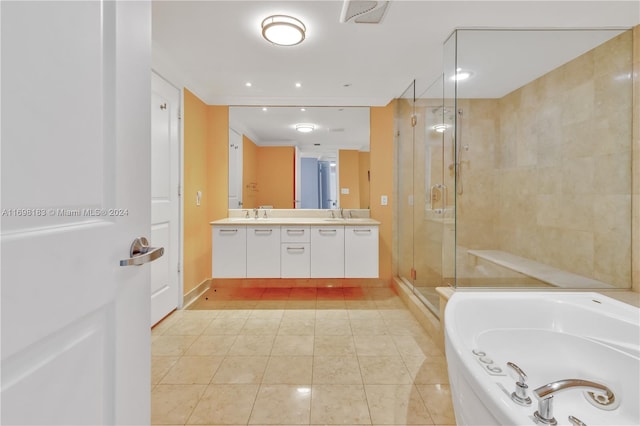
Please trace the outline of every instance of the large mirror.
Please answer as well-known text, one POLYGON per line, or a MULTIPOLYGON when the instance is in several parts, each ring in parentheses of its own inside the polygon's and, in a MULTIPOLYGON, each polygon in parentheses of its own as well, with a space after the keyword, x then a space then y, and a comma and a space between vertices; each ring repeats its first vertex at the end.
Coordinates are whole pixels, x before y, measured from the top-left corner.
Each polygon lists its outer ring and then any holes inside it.
POLYGON ((369 208, 369 176, 370 111, 368 107, 270 107, 234 106, 229 108, 229 209, 251 209, 260 207, 278 209, 365 209, 369 208))

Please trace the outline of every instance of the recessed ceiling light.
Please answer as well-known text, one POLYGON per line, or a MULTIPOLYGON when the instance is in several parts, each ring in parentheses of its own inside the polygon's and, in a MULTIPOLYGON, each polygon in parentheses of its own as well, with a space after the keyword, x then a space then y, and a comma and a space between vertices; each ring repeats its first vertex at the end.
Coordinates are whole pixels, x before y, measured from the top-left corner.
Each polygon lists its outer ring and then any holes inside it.
POLYGON ((267 111, 268 110, 267 107, 263 107, 262 110, 263 111, 267 111))
POLYGON ((296 84, 295 82, 295 87, 299 88, 303 85, 301 83, 297 82, 296 84))
POLYGON ((252 85, 252 83, 250 82, 246 82, 245 85, 247 87, 251 87, 252 85))
POLYGON ((460 81, 465 80, 471 77, 474 74, 470 71, 461 69, 462 68, 457 68, 456 70, 456 74, 450 78, 452 79, 450 80, 456 81, 460 81))
POLYGON ((300 111, 305 112, 306 110, 306 108, 301 108, 300 111))
POLYGON ((310 123, 300 123, 295 125, 295 129, 300 132, 304 133, 308 133, 314 131, 315 129, 315 125, 310 123))
POLYGON ((432 129, 439 133, 443 133, 451 126, 445 123, 440 123, 442 124, 437 124, 431 127, 431 129, 432 129))
POLYGON ((286 15, 273 15, 264 19, 261 24, 262 30, 262 34, 265 39, 273 44, 283 46, 291 46, 299 44, 305 39, 306 33, 306 27, 301 21, 293 17, 286 15))
POLYGON ((343 87, 349 87, 353 84, 349 83, 345 83, 347 84, 343 84, 343 87))

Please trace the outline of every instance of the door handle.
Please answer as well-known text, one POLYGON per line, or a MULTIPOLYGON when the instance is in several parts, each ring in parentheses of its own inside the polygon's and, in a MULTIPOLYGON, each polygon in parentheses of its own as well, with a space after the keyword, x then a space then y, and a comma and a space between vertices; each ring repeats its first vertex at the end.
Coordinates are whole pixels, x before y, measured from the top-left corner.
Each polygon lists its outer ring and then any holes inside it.
POLYGON ((150 247, 146 237, 139 237, 133 240, 130 250, 130 258, 128 259, 120 260, 120 266, 130 266, 134 265, 139 266, 156 260, 164 254, 164 247, 150 247))

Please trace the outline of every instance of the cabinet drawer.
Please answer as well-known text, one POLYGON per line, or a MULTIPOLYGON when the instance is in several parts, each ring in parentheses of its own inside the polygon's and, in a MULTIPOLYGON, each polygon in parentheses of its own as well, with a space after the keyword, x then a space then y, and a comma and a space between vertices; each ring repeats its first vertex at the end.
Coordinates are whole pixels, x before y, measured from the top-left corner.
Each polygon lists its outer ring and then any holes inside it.
POLYGON ((281 229, 281 242, 291 242, 310 243, 310 226, 283 226, 281 229))
POLYGON ((311 278, 344 278, 344 267, 344 226, 327 227, 323 226, 315 226, 311 228, 311 278))
POLYGON ((281 243, 281 274, 282 278, 310 278, 310 243, 281 243))

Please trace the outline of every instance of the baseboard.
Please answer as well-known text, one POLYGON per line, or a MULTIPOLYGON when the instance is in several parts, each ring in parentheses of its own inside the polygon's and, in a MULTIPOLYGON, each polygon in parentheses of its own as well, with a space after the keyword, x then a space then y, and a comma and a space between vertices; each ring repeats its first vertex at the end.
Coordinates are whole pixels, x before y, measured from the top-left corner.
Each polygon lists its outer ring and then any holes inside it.
POLYGON ((183 305, 182 309, 188 309, 189 305, 193 303, 196 300, 211 287, 211 279, 205 279, 193 289, 183 296, 183 305))
POLYGON ((388 280, 377 278, 352 278, 348 279, 344 278, 326 279, 315 278, 293 279, 280 278, 262 279, 211 279, 211 287, 216 288, 332 288, 336 287, 351 288, 356 287, 365 288, 388 287, 392 284, 388 280))

